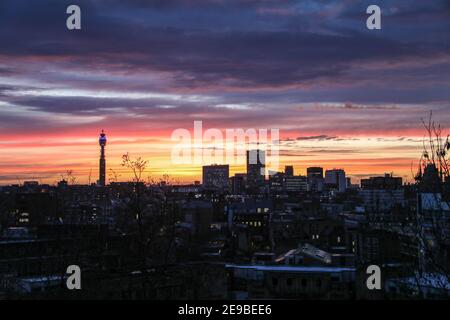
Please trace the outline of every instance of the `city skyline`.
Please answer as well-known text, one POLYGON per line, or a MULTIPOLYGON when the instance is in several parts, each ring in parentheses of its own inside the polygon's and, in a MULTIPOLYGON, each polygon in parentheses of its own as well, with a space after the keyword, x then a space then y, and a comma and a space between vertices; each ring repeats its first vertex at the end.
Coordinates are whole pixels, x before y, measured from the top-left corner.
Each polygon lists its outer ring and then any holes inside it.
POLYGON ((449 301, 450 284, 450 1, 360 0, 0 0, 0 301, 109 300, 141 300, 149 311, 154 303, 166 314, 183 318, 252 317, 281 318, 281 311, 297 315, 300 305, 313 303, 316 312, 321 300, 359 303, 436 300, 449 301))
MULTIPOLYGON (((103 128, 108 132, 107 167, 121 172, 121 157, 126 152, 149 160, 149 174, 157 179, 167 172, 182 183, 201 179, 201 165, 170 165, 170 151, 174 144, 170 139, 172 131, 179 128, 191 129, 194 121, 202 120, 205 128, 280 128, 280 168, 294 164, 297 173, 306 174, 306 167, 343 168, 353 180, 391 172, 412 182, 411 166, 419 161, 424 133, 421 121, 432 111, 446 133, 450 127, 450 56, 448 32, 450 5, 444 1, 420 4, 407 1, 379 1, 383 14, 383 30, 372 31, 365 28, 367 2, 363 1, 327 1, 320 5, 312 1, 228 1, 197 2, 185 0, 145 3, 141 1, 77 1, 82 10, 82 30, 72 32, 65 28, 66 2, 47 0, 36 6, 30 1, 3 1, 0 5, 0 151, 0 185, 35 179, 54 184, 66 170, 73 170, 79 183, 86 183, 91 169, 96 172, 98 165, 97 133, 103 128)), ((244 165, 230 167, 231 174, 246 171, 244 165)), ((128 180, 132 177, 123 173, 121 180, 128 180)))
MULTIPOLYGON (((63 171, 57 173, 57 179, 51 182, 44 181, 35 175, 31 175, 29 179, 22 180, 18 175, 10 184, 22 184, 27 181, 36 181, 43 183, 56 185, 60 181, 65 180, 69 171, 74 183, 79 184, 87 184, 88 182, 103 186, 112 182, 126 182, 132 180, 132 172, 128 169, 119 164, 115 167, 108 167, 105 162, 107 158, 105 154, 106 140, 106 132, 102 129, 99 136, 98 143, 100 146, 100 162, 97 162, 97 167, 89 169, 88 177, 81 176, 81 182, 79 173, 75 172, 71 169, 63 171), (108 175, 115 181, 109 181, 108 175), (87 181, 82 180, 87 178, 87 181)), ((147 169, 143 171, 143 179, 146 182, 157 182, 159 178, 166 178, 163 176, 168 175, 171 183, 176 184, 192 184, 198 181, 204 182, 204 169, 207 167, 228 167, 230 178, 237 174, 248 174, 249 170, 248 164, 249 158, 249 151, 252 150, 258 155, 260 151, 264 156, 266 149, 255 149, 247 144, 244 149, 247 153, 245 158, 245 162, 231 165, 225 161, 219 163, 211 162, 205 162, 200 165, 192 163, 192 168, 196 168, 195 171, 200 170, 200 177, 195 176, 195 180, 181 180, 176 176, 172 176, 166 172, 162 172, 160 177, 150 175, 151 170, 147 169)), ((344 167, 334 166, 327 166, 309 165, 301 169, 291 163, 279 164, 279 171, 271 171, 266 168, 261 172, 266 171, 265 178, 268 179, 270 175, 282 172, 285 173, 288 169, 295 173, 295 176, 299 176, 308 177, 307 171, 310 169, 321 169, 323 173, 336 170, 343 170, 352 181, 359 184, 360 180, 370 177, 377 176, 381 177, 389 173, 393 174, 394 172, 387 172, 371 174, 366 174, 355 177, 347 172, 344 167)), ((405 182, 409 182, 407 177, 405 182)), ((259 166, 256 171, 259 172, 259 166)))

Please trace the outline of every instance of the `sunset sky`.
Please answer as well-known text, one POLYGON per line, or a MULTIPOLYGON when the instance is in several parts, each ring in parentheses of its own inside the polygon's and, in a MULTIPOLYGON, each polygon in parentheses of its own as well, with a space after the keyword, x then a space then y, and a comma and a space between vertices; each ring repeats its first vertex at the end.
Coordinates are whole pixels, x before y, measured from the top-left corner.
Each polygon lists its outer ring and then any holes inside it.
MULTIPOLYGON (((424 132, 421 121, 432 110, 436 121, 450 134, 450 1, 364 1, 220 0, 92 1, 70 0, 1 0, 0 5, 0 185, 32 179, 54 184, 65 170, 73 170, 79 183, 86 183, 92 168, 92 183, 98 178, 98 135, 103 128, 108 136, 107 167, 119 171, 121 181, 131 178, 120 166, 121 155, 127 152, 149 160, 149 175, 156 179, 167 173, 180 182, 200 181, 201 165, 172 165, 171 151, 176 142, 171 141, 171 133, 178 128, 193 129, 194 121, 201 120, 204 128, 280 129, 280 165, 293 164, 297 173, 305 174, 307 167, 343 168, 356 182, 362 177, 392 172, 411 181, 411 164, 420 157, 424 132), (66 7, 71 4, 80 5, 82 13, 82 30, 70 31, 66 29, 66 7), (371 4, 378 4, 382 10, 382 30, 367 30, 365 9, 371 4)), ((242 166, 232 166, 232 172, 246 172, 242 166)))

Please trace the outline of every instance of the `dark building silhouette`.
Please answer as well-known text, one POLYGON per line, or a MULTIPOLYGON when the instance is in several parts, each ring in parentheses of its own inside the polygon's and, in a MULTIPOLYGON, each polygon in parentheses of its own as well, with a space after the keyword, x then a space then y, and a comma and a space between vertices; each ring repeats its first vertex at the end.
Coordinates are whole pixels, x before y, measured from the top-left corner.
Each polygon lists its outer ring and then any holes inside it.
POLYGON ((55 195, 53 193, 43 192, 29 192, 25 193, 17 193, 15 196, 15 207, 14 209, 17 225, 22 226, 37 226, 46 221, 46 217, 55 217, 57 212, 56 199, 55 195))
POLYGON ((287 192, 306 192, 307 190, 307 177, 298 175, 299 176, 286 176, 284 182, 284 190, 287 192))
POLYGON ((362 198, 367 213, 374 217, 391 217, 394 209, 403 207, 405 203, 405 192, 403 188, 403 181, 401 177, 395 177, 389 173, 382 177, 371 177, 368 179, 361 179, 361 190, 359 193, 362 198))
POLYGON ((183 208, 185 222, 189 223, 189 228, 192 235, 199 236, 206 236, 210 231, 210 226, 213 221, 213 207, 211 202, 200 200, 191 200, 183 205, 182 210, 183 208))
POLYGON ((425 168, 422 176, 421 177, 420 189, 422 192, 431 193, 440 193, 442 188, 441 189, 442 181, 441 174, 435 164, 428 164, 425 168))
POLYGON ((208 189, 228 190, 229 184, 229 165, 211 165, 209 166, 203 166, 202 170, 203 174, 202 173, 203 179, 203 186, 208 189))
POLYGON ((274 173, 269 174, 269 189, 271 193, 279 193, 283 192, 285 184, 286 174, 282 172, 278 172, 274 173))
POLYGON ((101 187, 106 185, 106 168, 105 151, 105 147, 107 142, 106 135, 103 130, 102 131, 99 138, 99 144, 101 148, 101 151, 99 165, 99 178, 98 183, 101 187))
POLYGON ((243 173, 238 173, 236 174, 230 178, 231 182, 231 189, 233 194, 242 194, 245 192, 245 188, 247 175, 243 173))
POLYGON ((294 176, 294 167, 290 165, 289 166, 285 166, 285 175, 286 177, 290 177, 294 176))
POLYGON ((256 190, 264 185, 265 179, 265 152, 262 150, 248 150, 247 153, 247 186, 249 190, 256 190))
POLYGON ((322 167, 310 167, 308 168, 307 169, 307 176, 310 177, 318 177, 323 178, 323 172, 324 172, 322 167))
POLYGON ((322 192, 324 189, 324 173, 323 168, 319 167, 310 167, 306 169, 308 170, 307 171, 308 187, 310 191, 318 192, 322 192))
POLYGON ((347 184, 346 175, 345 171, 341 169, 333 169, 331 170, 327 170, 325 173, 325 184, 329 190, 335 189, 338 192, 345 192, 347 188, 347 184))
POLYGON ((371 177, 368 179, 362 179, 361 182, 361 188, 364 190, 394 190, 401 189, 403 185, 403 181, 401 177, 394 177, 393 175, 389 174, 385 174, 385 176, 381 177, 371 177))

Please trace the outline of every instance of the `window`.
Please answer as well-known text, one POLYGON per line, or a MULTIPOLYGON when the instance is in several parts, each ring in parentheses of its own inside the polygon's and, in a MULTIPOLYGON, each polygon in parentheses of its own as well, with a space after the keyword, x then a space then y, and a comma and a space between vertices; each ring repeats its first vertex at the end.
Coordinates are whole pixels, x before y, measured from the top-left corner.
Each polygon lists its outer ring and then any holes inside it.
POLYGON ((288 278, 286 282, 287 286, 290 286, 288 287, 292 286, 293 282, 291 278, 288 278))
POLYGON ((306 287, 307 285, 307 279, 302 279, 301 282, 302 287, 306 287))

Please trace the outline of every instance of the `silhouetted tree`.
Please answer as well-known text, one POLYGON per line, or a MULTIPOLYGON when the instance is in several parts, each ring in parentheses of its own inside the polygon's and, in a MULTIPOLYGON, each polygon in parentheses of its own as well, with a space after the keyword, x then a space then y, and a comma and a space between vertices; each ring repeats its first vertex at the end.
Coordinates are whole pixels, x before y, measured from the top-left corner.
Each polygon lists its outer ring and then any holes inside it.
POLYGON ((418 250, 418 258, 414 266, 413 272, 417 287, 422 295, 422 286, 433 283, 433 285, 443 289, 450 284, 449 254, 450 246, 449 229, 450 206, 446 186, 450 181, 449 177, 450 159, 450 147, 449 136, 444 137, 441 126, 434 121, 431 112, 428 121, 422 120, 426 133, 423 143, 423 151, 419 163, 418 171, 415 177, 418 193, 416 214, 412 222, 408 224, 406 232, 413 236, 413 242, 418 250))

